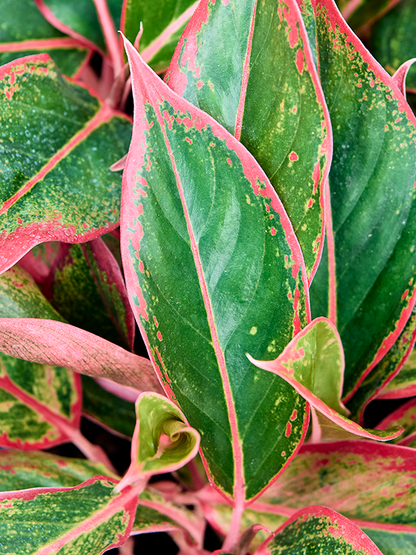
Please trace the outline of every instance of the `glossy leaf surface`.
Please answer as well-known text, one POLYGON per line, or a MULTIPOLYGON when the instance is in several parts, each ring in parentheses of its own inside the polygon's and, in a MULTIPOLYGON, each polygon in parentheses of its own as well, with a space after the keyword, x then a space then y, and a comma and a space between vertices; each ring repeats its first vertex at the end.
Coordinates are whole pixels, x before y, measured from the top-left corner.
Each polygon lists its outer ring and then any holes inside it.
POLYGON ((381 392, 378 396, 378 399, 391 399, 411 397, 416 395, 416 352, 413 350, 408 357, 399 373, 381 392))
POLYGON ((133 43, 138 35, 141 22, 143 26, 143 33, 140 40, 140 51, 144 60, 156 71, 164 71, 168 66, 174 52, 175 48, 187 22, 195 10, 198 2, 194 0, 160 0, 154 3, 143 0, 123 0, 121 30, 128 40, 133 43))
POLYGON ((87 376, 82 376, 82 408, 83 412, 88 418, 113 431, 126 437, 132 437, 135 428, 136 418, 134 404, 118 397, 102 388, 95 380, 87 376))
POLYGON ((93 377, 104 377, 123 384, 135 387, 143 391, 154 391, 163 393, 158 379, 149 360, 129 352, 124 349, 88 332, 60 322, 30 318, 5 318, 0 320, 0 350, 14 357, 48 365, 62 366, 93 377))
POLYGON ((154 393, 141 393, 136 402, 136 408, 137 424, 132 438, 131 455, 131 466, 117 488, 120 492, 126 485, 145 480, 156 474, 162 474, 173 471, 183 466, 195 457, 199 449, 200 439, 198 432, 187 424, 184 415, 173 402, 162 396, 154 393))
POLYGON ((165 79, 173 90, 212 116, 249 149, 264 170, 278 194, 289 216, 303 251, 308 275, 311 280, 319 262, 323 241, 323 206, 324 184, 328 173, 332 150, 330 122, 302 18, 295 0, 228 2, 216 2, 212 0, 202 0, 180 40, 165 79))
MULTIPOLYGON (((371 50, 378 60, 385 68, 389 73, 394 74, 397 69, 405 62, 416 55, 416 42, 415 33, 416 25, 414 15, 416 8, 416 2, 413 0, 401 0, 395 8, 378 22, 372 29, 370 42, 371 50)), ((406 80, 406 84, 409 89, 416 89, 416 66, 410 68, 406 80)))
POLYGON ((0 65, 3 65, 17 58, 37 53, 45 53, 49 54, 64 74, 72 76, 78 72, 89 55, 88 49, 77 41, 61 33, 46 21, 40 13, 33 0, 1 0, 0 9, 2 16, 2 28, 0 34, 0 65))
POLYGON ((108 479, 97 477, 72 488, 39 488, 14 492, 0 493, 0 501, 2 508, 0 523, 3 553, 20 553, 44 555, 54 553, 77 555, 83 553, 99 555, 111 547, 116 547, 124 543, 130 532, 134 519, 137 500, 137 493, 130 487, 117 496, 112 494, 115 484, 108 479), (55 516, 51 521, 51 511, 55 516))
POLYGON ((344 555, 383 555, 377 547, 355 524, 336 512, 325 507, 312 506, 298 512, 283 525, 256 551, 256 555, 294 555, 300 553, 325 555, 329 553, 336 553, 344 555))
POLYGON ((331 316, 340 334, 345 354, 344 399, 350 397, 367 374, 383 357, 397 339, 411 314, 415 299, 415 283, 416 251, 414 243, 416 232, 415 164, 416 156, 416 119, 392 79, 375 61, 344 22, 332 0, 313 0, 316 20, 321 80, 330 113, 334 137, 334 155, 329 178, 335 254, 329 253, 330 276, 336 278, 329 288, 326 283, 328 269, 321 264, 311 288, 312 311, 316 313, 327 298, 331 299, 331 316))
POLYGON ((151 72, 131 45, 127 44, 132 77, 135 112, 133 137, 123 178, 121 244, 127 288, 134 303, 133 309, 155 365, 166 389, 183 410, 189 423, 201 433, 201 447, 213 482, 229 496, 250 499, 259 493, 290 460, 303 438, 308 417, 304 401, 282 381, 252 369, 244 354, 246 350, 270 357, 281 351, 308 318, 306 274, 299 246, 283 207, 262 170, 244 147, 211 118, 174 93, 151 72))
MULTIPOLYGON (((270 371, 283 378, 299 392, 323 417, 320 425, 323 429, 319 432, 315 430, 319 438, 326 435, 326 428, 341 428, 349 433, 373 439, 389 440, 401 433, 401 429, 397 428, 384 432, 377 430, 366 430, 345 416, 349 413, 340 401, 344 364, 342 346, 336 329, 327 319, 319 318, 310 323, 288 344, 282 354, 276 359, 272 361, 258 361, 248 355, 251 362, 260 368, 270 371)), ((319 426, 319 419, 313 425, 319 426)), ((318 439, 314 435, 312 440, 318 439)))
POLYGON ((120 269, 116 261, 102 240, 98 239, 81 245, 68 245, 62 243, 52 271, 44 288, 52 305, 65 319, 70 324, 100 336, 114 343, 131 348, 134 340, 134 317, 130 307, 120 269))
MULTIPOLYGON (((370 401, 386 390, 386 385, 395 381, 396 377, 399 378, 406 363, 406 359, 412 351, 416 340, 416 309, 414 308, 408 321, 401 334, 387 354, 365 378, 354 395, 347 404, 348 407, 351 411, 353 418, 362 422, 364 418, 364 411, 370 401)), ((410 373, 410 378, 416 383, 416 376, 414 371, 410 373)))
POLYGON ((0 488, 2 492, 20 490, 39 487, 73 487, 97 475, 106 475, 109 471, 105 466, 99 463, 86 460, 63 457, 39 451, 31 451, 27 452, 11 449, 2 449, 0 453, 0 488))
POLYGON ((68 242, 77 242, 95 238, 117 225, 119 214, 120 176, 110 171, 108 167, 127 151, 132 126, 126 117, 113 111, 85 88, 61 76, 52 60, 46 54, 17 60, 0 69, 1 111, 4 125, 0 147, 0 223, 2 230, 0 237, 0 271, 6 270, 35 245, 47 240, 62 240, 68 242), (68 181, 68 171, 72 177, 68 181))

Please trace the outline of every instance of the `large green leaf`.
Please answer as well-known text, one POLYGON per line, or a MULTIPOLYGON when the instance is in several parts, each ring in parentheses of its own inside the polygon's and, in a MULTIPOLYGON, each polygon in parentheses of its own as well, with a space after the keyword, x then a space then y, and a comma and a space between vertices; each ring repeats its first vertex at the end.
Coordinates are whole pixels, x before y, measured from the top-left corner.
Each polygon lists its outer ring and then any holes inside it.
POLYGON ((124 543, 128 537, 134 520, 138 494, 130 487, 117 496, 113 494, 115 483, 105 478, 97 477, 71 488, 39 488, 20 491, 0 493, 0 499, 2 510, 0 516, 0 532, 2 553, 16 553, 28 555, 34 554, 43 555, 55 553, 62 555, 99 555, 111 547, 116 547, 124 543))
POLYGON ((191 0, 160 0, 156 2, 149 2, 145 0, 123 0, 121 29, 124 35, 133 43, 138 35, 141 23, 143 27, 143 33, 140 40, 140 51, 143 58, 155 71, 164 71, 168 66, 174 52, 175 48, 187 22, 197 7, 199 1, 191 0))
POLYGON ((329 553, 336 553, 342 555, 383 555, 374 543, 353 523, 333 510, 319 506, 311 506, 296 513, 256 550, 255 555, 296 555, 300 553, 307 555, 325 555, 329 553))
POLYGON ((332 151, 330 122, 302 18, 296 0, 221 2, 202 0, 180 40, 165 79, 173 90, 212 116, 247 147, 264 170, 285 206, 303 251, 308 275, 311 280, 319 261, 323 244, 323 197, 332 151))
POLYGON ((48 53, 65 75, 73 76, 83 67, 83 63, 88 59, 89 53, 85 46, 75 39, 64 35, 48 23, 40 13, 33 0, 0 0, 0 11, 2 19, 2 24, 0 32, 0 65, 8 63, 16 58, 37 53, 48 53))
MULTIPOLYGON (((371 51, 381 64, 392 74, 407 60, 416 56, 416 22, 414 16, 416 8, 416 4, 415 0, 401 0, 401 2, 387 15, 380 20, 372 29, 370 43, 371 51)), ((410 68, 406 81, 408 89, 416 89, 416 66, 410 68)))
POLYGON ((410 316, 415 300, 416 249, 414 240, 416 233, 416 209, 415 180, 416 140, 415 117, 391 77, 379 66, 345 23, 332 0, 313 0, 316 22, 321 80, 330 113, 334 137, 334 155, 329 178, 333 227, 328 230, 328 237, 334 239, 334 252, 329 247, 329 285, 328 289, 328 265, 321 264, 311 288, 312 312, 316 317, 327 298, 331 298, 330 317, 337 326, 344 348, 346 364, 344 386, 344 398, 350 397, 361 382, 383 357, 395 342, 410 316))
POLYGON ((126 152, 130 138, 131 126, 126 117, 113 111, 84 87, 60 75, 53 61, 46 54, 17 60, 2 67, 0 73, 2 132, 0 148, 0 223, 2 230, 0 237, 0 271, 6 270, 36 244, 49 240, 76 242, 92 239, 115 227, 119 219, 120 176, 110 171, 109 167, 126 152))
POLYGON ((275 357, 308 320, 307 279, 300 248, 284 209, 264 173, 247 150, 213 119, 175 94, 151 72, 131 45, 126 43, 131 69, 135 108, 134 133, 123 178, 121 241, 127 288, 133 301, 136 319, 148 344, 151 356, 167 391, 180 406, 190 424, 200 432, 202 451, 213 483, 239 504, 257 495, 288 463, 302 441, 307 423, 306 403, 282 380, 253 369, 243 353, 250 351, 258 357, 275 357))

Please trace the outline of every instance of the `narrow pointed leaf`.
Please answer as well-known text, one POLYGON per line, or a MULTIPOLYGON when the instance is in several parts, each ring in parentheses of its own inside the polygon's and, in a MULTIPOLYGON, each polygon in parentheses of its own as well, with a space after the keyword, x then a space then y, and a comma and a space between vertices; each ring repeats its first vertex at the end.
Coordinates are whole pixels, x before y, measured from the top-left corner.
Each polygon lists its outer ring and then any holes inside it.
MULTIPOLYGON (((390 537, 391 545, 404 545, 406 536, 416 538, 415 497, 414 474, 416 470, 414 450, 406 447, 362 441, 343 441, 339 442, 310 445, 304 445, 289 467, 275 483, 246 509, 245 514, 247 526, 260 521, 269 527, 275 518, 285 520, 304 507, 316 503, 326 506, 342 514, 364 530, 383 549, 376 536, 385 534, 390 537)), ((219 495, 215 499, 210 491, 202 491, 201 498, 205 514, 213 527, 223 526, 223 533, 227 533, 231 515, 231 509, 219 495)), ((394 550, 382 552, 387 554, 398 555, 407 551, 394 550)))
POLYGON ((0 68, 1 113, 8 126, 4 126, 0 148, 0 223, 2 230, 0 237, 0 271, 6 270, 34 246, 44 241, 57 240, 77 242, 95 238, 109 229, 116 227, 119 215, 120 176, 108 168, 127 151, 132 126, 125 116, 113 111, 84 87, 61 76, 52 60, 46 54, 19 59, 0 68), (68 171, 72 177, 68 181, 68 171))
POLYGON ((416 61, 416 58, 411 58, 402 64, 395 72, 392 77, 394 81, 405 98, 406 98, 406 80, 408 73, 410 69, 416 61))
POLYGON ((117 487, 120 492, 126 485, 147 479, 156 474, 161 474, 173 471, 183 466, 195 457, 199 449, 200 439, 199 433, 188 425, 182 412, 167 398, 154 393, 141 393, 136 402, 136 411, 137 421, 132 440, 131 453, 131 464, 125 476, 117 487))
POLYGON ((14 357, 54 366, 62 366, 93 377, 104 377, 123 384, 133 386, 143 391, 154 391, 163 393, 158 379, 149 360, 129 352, 124 349, 88 332, 64 323, 47 320, 28 318, 5 318, 0 320, 0 351, 14 357))
POLYGON ((196 0, 159 0, 155 5, 144 0, 123 0, 121 30, 128 40, 133 44, 140 30, 140 24, 143 24, 143 33, 140 40, 140 51, 144 60, 157 72, 166 71, 176 46, 187 22, 194 12, 198 4, 196 0))
POLYGON ((312 506, 298 512, 284 524, 256 551, 255 555, 294 555, 298 553, 312 553, 322 555, 329 553, 337 553, 343 555, 383 555, 376 545, 364 534, 360 528, 338 513, 325 507, 317 506, 312 506))
POLYGON ((201 447, 212 482, 228 496, 241 500, 255 497, 288 463, 302 441, 307 421, 305 402, 282 381, 252 369, 244 354, 246 350, 270 357, 279 353, 309 317, 306 273, 298 243, 284 209, 262 170, 245 148, 214 120, 175 94, 153 74, 130 44, 126 43, 130 64, 135 105, 134 134, 123 179, 121 242, 127 288, 134 304, 133 309, 152 358, 166 389, 184 412, 189 423, 201 433, 201 447))
POLYGON ((0 524, 2 548, 4 553, 21 553, 43 555, 55 553, 77 555, 88 553, 92 555, 99 555, 111 547, 116 547, 124 543, 129 535, 134 519, 137 502, 137 493, 130 487, 117 496, 112 494, 115 483, 104 477, 95 477, 78 486, 70 488, 39 488, 14 492, 0 493, 0 524))
POLYGON ((2 27, 0 37, 0 65, 3 65, 17 58, 38 53, 48 53, 57 65, 62 73, 73 76, 79 72, 89 57, 89 50, 77 40, 63 34, 47 22, 41 14, 32 0, 0 0, 0 11, 2 15, 2 27))
POLYGON ((134 407, 134 403, 127 401, 116 396, 102 388, 95 380, 87 376, 82 376, 82 410, 84 415, 95 422, 116 433, 126 437, 131 438, 133 434, 136 422, 136 416, 134 407))
POLYGON ((134 338, 134 317, 129 304, 121 272, 116 261, 102 240, 99 238, 82 245, 68 245, 62 243, 52 271, 44 289, 52 305, 65 319, 70 324, 95 334, 112 342, 131 349, 134 338))
POLYGON ((329 265, 336 278, 335 289, 327 289, 327 268, 319 268, 311 288, 311 304, 319 306, 331 295, 337 294, 336 311, 333 317, 341 337, 345 353, 344 400, 350 398, 362 381, 395 343, 410 316, 415 300, 416 249, 414 243, 416 228, 415 162, 416 158, 416 119, 393 80, 376 62, 345 23, 332 0, 313 0, 316 20, 321 81, 330 112, 334 138, 334 154, 329 179, 333 228, 335 259, 330 252, 329 265))
POLYGON ((323 244, 323 205, 324 185, 329 169, 332 151, 330 122, 302 18, 296 0, 227 2, 216 2, 212 0, 202 0, 180 40, 165 79, 173 90, 212 116, 247 147, 264 170, 279 195, 292 223, 304 254, 308 277, 312 279, 319 261, 323 244))
POLYGON ((60 367, 42 365, 14 358, 0 352, 0 445, 17 447, 23 449, 41 449, 48 448, 61 443, 70 441, 73 434, 77 435, 81 416, 81 387, 80 376, 60 367))
POLYGON ((367 430, 347 418, 348 412, 340 401, 344 364, 342 346, 336 329, 327 319, 321 318, 313 321, 300 332, 286 347, 282 354, 276 359, 272 361, 258 361, 247 355, 252 363, 260 368, 276 374, 284 379, 318 411, 325 417, 331 421, 331 426, 336 429, 341 428, 350 433, 369 438, 387 441, 400 434, 403 429, 397 428, 383 432, 376 430, 367 430))
POLYGON ((416 352, 414 349, 410 354, 408 358, 404 363, 402 368, 398 374, 379 394, 377 398, 380 399, 397 399, 416 396, 416 352))
POLYGON ((82 459, 78 459, 63 457, 40 451, 31 451, 27 452, 11 449, 1 449, 0 454, 0 488, 1 492, 20 490, 39 487, 73 487, 97 475, 106 475, 109 471, 103 464, 82 459))
MULTIPOLYGON (((376 397, 379 397, 379 393, 385 391, 386 385, 395 380, 395 377, 400 375, 408 357, 413 350, 416 339, 416 309, 414 308, 408 321, 401 334, 387 354, 367 376, 360 385, 358 389, 347 404, 348 407, 351 412, 351 418, 362 423, 364 420, 364 412, 370 401, 376 397)), ((413 381, 416 382, 416 373, 413 371, 413 381)))
MULTIPOLYGON (((415 36, 416 24, 414 16, 416 8, 416 2, 413 0, 402 0, 389 13, 374 25, 371 31, 370 42, 371 51, 377 59, 385 68, 390 74, 394 74, 404 62, 416 56, 416 40, 415 36)), ((410 69, 406 79, 406 84, 409 89, 416 90, 416 69, 414 65, 410 69)))

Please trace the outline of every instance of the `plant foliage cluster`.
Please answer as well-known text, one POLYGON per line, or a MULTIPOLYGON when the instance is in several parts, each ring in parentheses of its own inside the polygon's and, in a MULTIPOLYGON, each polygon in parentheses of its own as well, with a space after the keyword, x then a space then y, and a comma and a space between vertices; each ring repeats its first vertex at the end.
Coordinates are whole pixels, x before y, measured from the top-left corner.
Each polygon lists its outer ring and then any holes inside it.
MULTIPOLYGON (((416 357, 413 352, 416 335, 416 120, 411 107, 416 95, 416 39, 415 0, 283 0, 0 0, 0 527, 0 554, 100 554, 115 547, 124 555, 140 551, 137 536, 161 531, 170 535, 182 555, 203 555, 213 551, 206 541, 207 522, 219 536, 217 555, 361 554, 416 555, 416 357), (131 439, 131 464, 123 477, 117 473, 105 448, 89 442, 79 429, 82 414, 117 435, 131 439), (366 409, 385 399, 403 400, 372 429, 366 422, 366 409), (71 441, 86 458, 64 458, 57 447, 71 441)), ((160 535, 152 535, 152 544, 158 550, 160 535)))

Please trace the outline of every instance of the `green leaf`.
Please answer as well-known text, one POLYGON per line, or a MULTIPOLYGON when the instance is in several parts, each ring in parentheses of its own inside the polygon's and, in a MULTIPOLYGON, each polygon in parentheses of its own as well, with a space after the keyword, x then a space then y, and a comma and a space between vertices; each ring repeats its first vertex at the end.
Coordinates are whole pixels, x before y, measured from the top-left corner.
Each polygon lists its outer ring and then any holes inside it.
MULTIPOLYGON (((402 374, 407 358, 412 351, 416 338, 416 308, 414 308, 412 314, 398 339, 386 355, 366 377, 360 385, 358 389, 350 400, 347 405, 352 414, 352 418, 359 420, 361 423, 364 419, 364 411, 370 401, 376 397, 379 397, 379 391, 383 394, 386 390, 385 385, 393 381, 402 374)), ((410 381, 416 382, 416 377, 414 369, 406 375, 410 381)), ((402 382, 400 388, 407 388, 410 384, 402 382)), ((393 388, 397 387, 393 384, 393 388)))
POLYGON ((408 446, 413 448, 416 447, 416 399, 412 399, 400 406, 381 421, 379 425, 380 429, 385 429, 392 425, 399 425, 404 427, 404 434, 394 441, 397 442, 401 445, 408 446))
POLYGON ((370 26, 377 20, 390 11, 400 0, 359 0, 358 2, 355 0, 348 0, 346 1, 338 2, 338 4, 342 4, 342 14, 349 24, 354 30, 358 30, 365 26, 370 26))
POLYGON ((93 555, 99 555, 110 548, 122 545, 128 538, 134 519, 137 502, 137 493, 130 487, 118 495, 113 495, 114 483, 108 479, 97 477, 71 488, 39 488, 14 492, 0 493, 1 512, 0 523, 1 546, 3 553, 35 554, 58 553, 62 555, 82 555, 86 553, 93 555))
POLYGON ((129 438, 133 435, 136 419, 134 404, 123 399, 105 390, 94 380, 87 376, 81 376, 82 380, 82 389, 83 393, 82 400, 82 408, 84 415, 115 432, 129 438))
POLYGON ((230 498, 237 496, 237 503, 253 498, 288 464, 304 437, 308 415, 304 401, 281 380, 252 369, 244 354, 248 350, 258 357, 275 357, 308 320, 307 279, 300 248, 284 209, 264 173, 248 151, 214 120, 175 94, 151 72, 131 45, 127 44, 135 106, 134 133, 123 178, 121 241, 126 282, 136 319, 148 344, 149 352, 168 393, 180 406, 190 424, 201 433, 201 447, 212 482, 230 498), (292 431, 287 435, 288 423, 292 431))
POLYGON ((109 170, 110 166, 125 153, 130 139, 131 125, 126 117, 113 111, 84 87, 60 75, 53 61, 46 54, 17 60, 2 67, 0 73, 2 132, 0 147, 0 223, 2 230, 0 241, 0 272, 10 267, 35 245, 47 240, 62 240, 68 242, 79 242, 94 238, 117 225, 119 214, 121 177, 109 170))
POLYGON ((141 23, 143 27, 143 33, 140 40, 140 51, 143 58, 155 71, 161 72, 166 70, 174 52, 175 48, 187 22, 195 10, 198 3, 193 0, 160 0, 154 3, 143 0, 124 0, 123 5, 121 30, 128 40, 133 43, 138 35, 141 23))
POLYGON ((2 26, 0 34, 0 65, 3 65, 17 58, 38 53, 48 53, 57 65, 62 73, 71 76, 77 74, 89 57, 90 51, 77 40, 64 35, 46 21, 37 8, 32 0, 0 0, 0 12, 2 16, 2 26))
MULTIPOLYGON (((402 0, 390 12, 373 26, 370 37, 370 46, 373 54, 389 73, 394 74, 399 67, 410 58, 415 57, 416 53, 416 34, 415 36, 416 24, 414 16, 416 8, 416 4, 415 0, 402 0)), ((406 82, 408 89, 416 89, 416 66, 411 67, 407 76, 406 82)))
POLYGON ((131 348, 134 340, 134 317, 129 304, 120 268, 111 253, 102 240, 99 238, 82 245, 72 245, 62 244, 53 268, 45 288, 48 293, 49 300, 54 307, 65 319, 70 324, 95 334, 117 344, 131 348))
POLYGON ((228 2, 202 0, 180 40, 165 79, 173 90, 212 116, 248 148, 265 171, 288 213, 304 254, 308 277, 311 282, 320 259, 323 242, 323 195, 332 153, 330 121, 301 14, 295 0, 279 0, 228 2))
POLYGON ((109 471, 103 464, 86 460, 63 457, 39 451, 31 451, 27 452, 11 449, 1 449, 0 454, 0 492, 11 491, 40 487, 73 487, 97 475, 107 475, 109 471))
POLYGON ((381 392, 378 396, 378 399, 393 399, 411 397, 416 395, 416 352, 414 349, 410 354, 408 358, 404 363, 402 368, 398 374, 393 379, 381 392))
POLYGON ((321 264, 311 288, 311 302, 313 315, 318 316, 317 310, 330 298, 330 319, 335 323, 340 334, 345 354, 344 401, 348 400, 368 374, 384 356, 396 341, 410 316, 415 302, 416 237, 416 209, 415 180, 416 140, 415 117, 391 77, 384 72, 345 23, 332 0, 313 0, 316 22, 321 80, 330 113, 334 138, 334 154, 329 179, 333 228, 328 228, 328 247, 334 242, 334 250, 330 249, 328 259, 330 279, 328 284, 328 268, 321 264))
POLYGON ((402 432, 401 428, 396 428, 383 432, 365 429, 347 418, 348 411, 340 401, 344 364, 342 345, 336 328, 325 318, 320 318, 313 321, 294 337, 277 359, 270 361, 258 361, 247 355, 250 361, 258 367, 276 374, 284 379, 291 385, 319 412, 318 421, 313 420, 315 429, 313 433, 313 442, 319 441, 322 435, 325 439, 340 439, 344 437, 343 431, 365 437, 385 441, 397 436, 402 432))
POLYGON ((200 437, 197 431, 188 425, 182 412, 168 399, 155 393, 141 393, 136 402, 136 411, 137 421, 132 440, 131 455, 131 464, 126 474, 116 488, 118 492, 128 485, 140 481, 144 483, 153 475, 171 472, 183 466, 195 457, 199 449, 200 437))
POLYGON ((257 550, 255 555, 295 555, 300 553, 322 555, 330 553, 336 553, 342 555, 383 555, 374 543, 357 526, 341 515, 334 511, 325 507, 311 506, 296 513, 280 528, 257 550))

